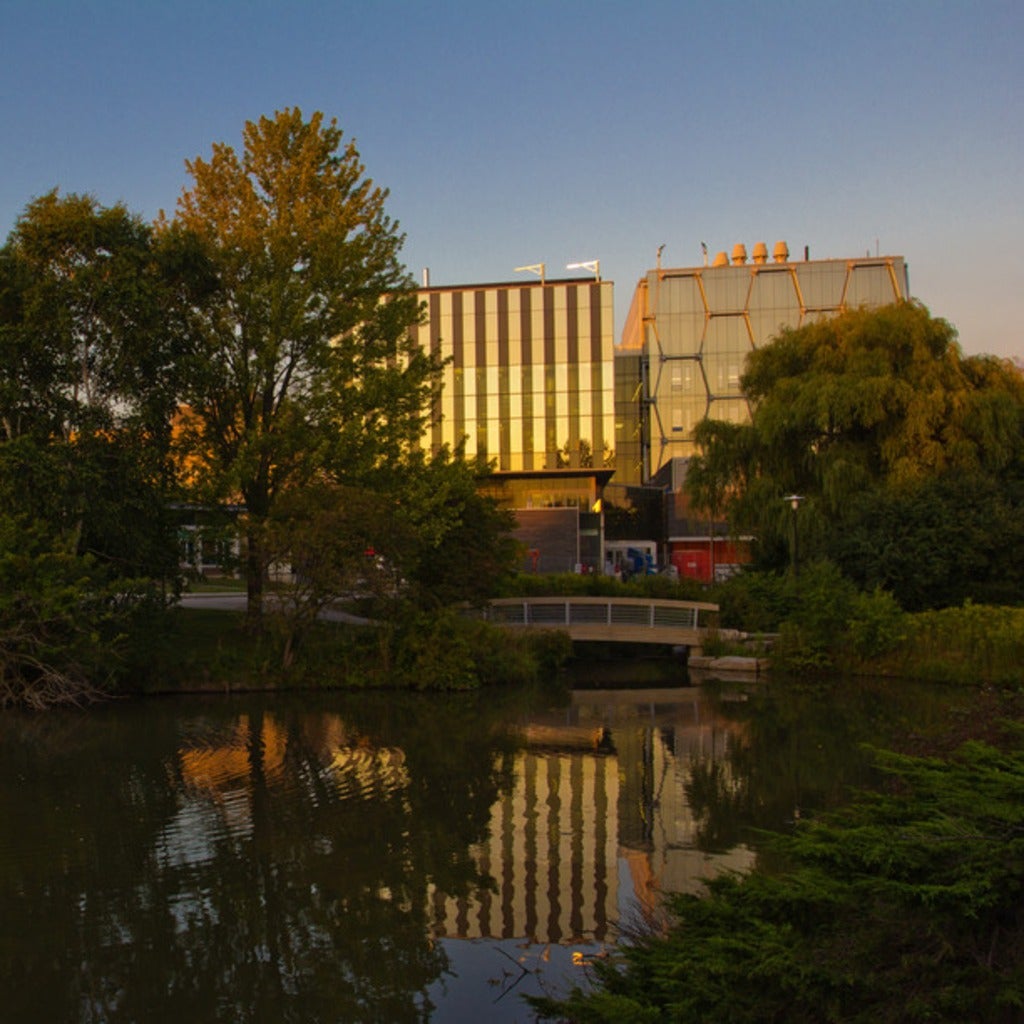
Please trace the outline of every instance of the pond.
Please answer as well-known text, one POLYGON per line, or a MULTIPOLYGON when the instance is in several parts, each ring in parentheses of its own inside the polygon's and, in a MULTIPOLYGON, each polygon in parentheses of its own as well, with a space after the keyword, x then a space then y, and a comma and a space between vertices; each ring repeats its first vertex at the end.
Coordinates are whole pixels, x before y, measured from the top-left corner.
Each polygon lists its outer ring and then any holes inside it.
POLYGON ((949 695, 882 685, 832 690, 760 685, 747 688, 721 685, 530 692, 487 691, 469 696, 315 693, 286 696, 188 696, 114 702, 82 712, 0 716, 0 1004, 5 1022, 175 1022, 530 1021, 522 993, 558 993, 587 979, 586 964, 629 934, 658 927, 661 891, 699 891, 702 879, 722 870, 744 870, 756 859, 756 828, 787 828, 796 817, 842 800, 847 787, 868 778, 866 742, 882 746, 895 732, 938 722, 949 695))

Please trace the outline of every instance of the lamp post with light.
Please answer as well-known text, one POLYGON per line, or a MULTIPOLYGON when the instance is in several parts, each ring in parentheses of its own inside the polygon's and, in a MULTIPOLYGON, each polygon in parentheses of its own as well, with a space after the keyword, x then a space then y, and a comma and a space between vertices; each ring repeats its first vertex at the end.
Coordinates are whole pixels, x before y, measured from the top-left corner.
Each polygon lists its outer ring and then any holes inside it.
POLYGON ((799 576, 798 507, 805 497, 793 493, 782 498, 790 505, 792 512, 792 528, 793 532, 792 553, 792 564, 794 576, 799 576))

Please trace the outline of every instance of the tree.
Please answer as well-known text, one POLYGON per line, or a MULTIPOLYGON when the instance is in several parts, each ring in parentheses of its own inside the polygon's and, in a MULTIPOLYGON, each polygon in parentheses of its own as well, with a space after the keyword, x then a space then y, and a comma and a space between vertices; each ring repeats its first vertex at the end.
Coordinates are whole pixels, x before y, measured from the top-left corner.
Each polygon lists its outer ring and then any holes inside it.
MULTIPOLYGON (((379 604, 395 595, 402 582, 400 568, 412 543, 410 524, 397 514, 392 497, 363 488, 343 487, 321 480, 283 494, 275 504, 272 514, 263 524, 261 545, 269 559, 292 568, 292 585, 278 596, 273 617, 283 633, 283 668, 290 668, 299 645, 317 620, 336 602, 359 595, 377 598, 379 604)), ((382 657, 387 657, 387 636, 382 641, 382 657)))
POLYGON ((184 433, 211 495, 241 497, 246 509, 246 572, 251 620, 260 617, 266 557, 261 545, 261 528, 282 493, 325 472, 349 484, 417 442, 437 372, 436 362, 412 343, 408 329, 420 316, 414 285, 397 258, 403 239, 383 210, 387 193, 368 180, 353 141, 342 145, 342 131, 317 112, 307 121, 296 107, 245 125, 242 154, 217 143, 209 160, 198 158, 186 164, 194 184, 181 196, 173 223, 162 225, 166 231, 195 239, 207 255, 217 281, 211 296, 194 307, 191 324, 198 346, 193 378, 186 392, 192 430, 184 433))
POLYGON ((402 569, 419 602, 428 609, 465 602, 478 606, 500 591, 502 582, 514 572, 521 558, 520 545, 512 535, 516 522, 514 512, 499 507, 495 499, 486 493, 487 471, 469 465, 461 448, 452 453, 446 447, 429 458, 421 451, 413 452, 397 466, 396 485, 400 487, 402 515, 410 525, 415 542, 402 569))
MULTIPOLYGON (((918 493, 928 482, 970 475, 990 481, 1005 495, 1024 478, 1024 378, 1011 364, 988 357, 962 357, 953 328, 918 304, 907 302, 874 310, 857 310, 781 332, 773 342, 751 353, 741 382, 753 410, 750 424, 737 425, 705 421, 696 431, 701 454, 691 462, 686 484, 692 499, 703 508, 725 506, 734 530, 757 535, 762 564, 781 568, 788 558, 791 515, 781 497, 794 492, 806 497, 798 512, 801 555, 835 554, 871 509, 899 495, 918 493)), ((895 582, 874 577, 865 582, 895 582)))
POLYGON ((861 589, 883 588, 892 593, 907 612, 963 604, 966 600, 994 604, 1015 604, 1024 592, 1024 480, 1007 475, 1001 477, 976 472, 943 474, 909 486, 886 488, 854 498, 842 516, 843 529, 828 531, 827 554, 861 589))
POLYGON ((171 273, 154 246, 151 228, 120 204, 105 209, 91 196, 71 194, 61 197, 55 189, 30 203, 19 219, 0 257, 0 355, 6 372, 0 390, 0 429, 5 440, 30 433, 50 439, 141 426, 153 433, 166 431, 176 394, 176 369, 181 363, 181 338, 168 328, 168 308, 172 294, 171 273))
POLYGON ((275 620, 283 627, 285 668, 289 666, 300 641, 313 623, 334 603, 357 596, 371 599, 384 660, 398 619, 409 623, 419 610, 432 614, 445 607, 464 603, 479 604, 495 594, 520 561, 519 545, 512 536, 515 516, 480 491, 478 476, 460 454, 444 449, 431 458, 419 449, 366 478, 359 487, 341 485, 325 479, 283 493, 265 524, 262 542, 266 555, 274 562, 292 566, 294 583, 275 603, 275 620))
POLYGON ((46 525, 61 549, 71 554, 90 552, 123 575, 166 578, 176 571, 176 540, 166 513, 170 479, 168 452, 171 421, 186 344, 173 313, 189 261, 186 255, 155 244, 151 228, 119 204, 107 209, 90 196, 60 195, 54 190, 29 203, 0 254, 0 465, 4 470, 0 491, 0 511, 46 525))

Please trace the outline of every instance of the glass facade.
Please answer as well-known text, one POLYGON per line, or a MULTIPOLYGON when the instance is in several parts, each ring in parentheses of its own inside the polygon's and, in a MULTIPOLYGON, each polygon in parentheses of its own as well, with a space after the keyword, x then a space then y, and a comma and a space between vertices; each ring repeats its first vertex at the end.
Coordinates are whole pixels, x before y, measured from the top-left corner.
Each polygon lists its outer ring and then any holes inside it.
POLYGON ((640 436, 641 453, 621 462, 615 483, 634 484, 648 481, 672 459, 694 454, 693 429, 705 417, 741 423, 749 420, 749 409, 739 384, 748 352, 770 340, 783 327, 794 327, 849 308, 885 305, 907 297, 906 270, 902 256, 790 262, 784 242, 775 246, 775 262, 768 262, 766 246, 757 244, 753 262, 747 262, 743 246, 734 248, 732 263, 721 253, 713 266, 650 270, 638 285, 616 360, 616 419, 622 438, 640 436))
POLYGON ((508 473, 611 468, 614 464, 614 327, 612 282, 582 280, 421 289, 420 297, 426 306, 426 321, 412 331, 418 344, 449 360, 426 441, 431 450, 465 441, 467 458, 494 461, 498 472, 508 473))

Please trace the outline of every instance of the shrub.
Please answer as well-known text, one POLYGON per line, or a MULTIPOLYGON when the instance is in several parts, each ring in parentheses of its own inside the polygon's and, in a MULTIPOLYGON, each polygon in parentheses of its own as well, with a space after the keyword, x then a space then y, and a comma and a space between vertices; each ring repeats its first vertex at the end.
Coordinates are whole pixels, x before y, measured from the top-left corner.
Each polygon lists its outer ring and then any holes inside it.
POLYGON ((782 870, 759 868, 743 878, 725 874, 708 883, 708 896, 678 895, 668 901, 675 918, 666 935, 641 937, 612 959, 595 963, 596 990, 576 990, 565 1000, 530 999, 535 1008, 560 1020, 593 1022, 648 1021, 817 1022, 821 1021, 910 1022, 1019 1022, 1024 1004, 1024 915, 1021 910, 1024 864, 1021 795, 1024 790, 1024 751, 1004 752, 980 743, 969 743, 949 762, 878 754, 879 766, 893 779, 883 792, 863 795, 846 809, 800 824, 792 835, 775 837, 773 851, 782 870))

